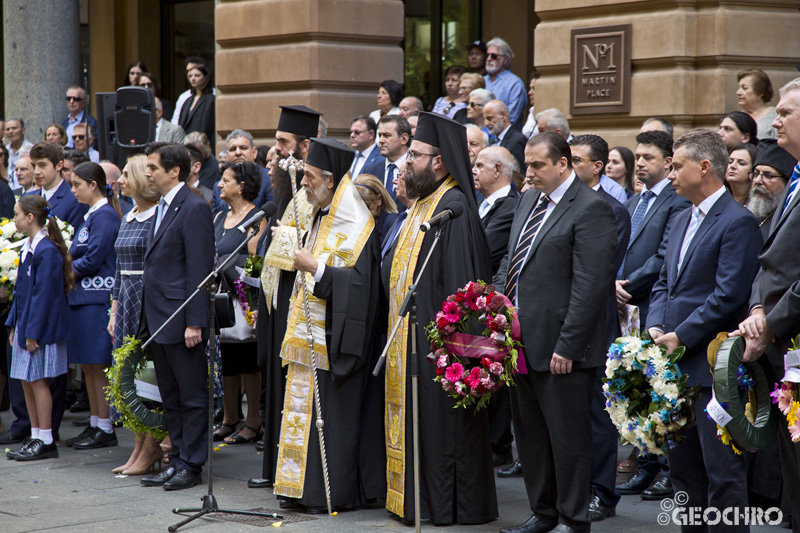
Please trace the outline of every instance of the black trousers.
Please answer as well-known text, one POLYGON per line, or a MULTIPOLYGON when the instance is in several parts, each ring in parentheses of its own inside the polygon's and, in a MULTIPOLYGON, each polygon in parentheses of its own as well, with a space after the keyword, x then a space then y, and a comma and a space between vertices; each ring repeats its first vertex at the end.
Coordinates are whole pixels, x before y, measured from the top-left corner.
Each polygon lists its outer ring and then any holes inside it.
POLYGON ((590 405, 596 368, 573 370, 571 374, 555 375, 545 372, 534 372, 515 376, 516 386, 511 388, 512 417, 523 474, 531 509, 538 518, 555 523, 561 523, 580 531, 589 531, 590 480, 592 463, 592 446, 590 405))
POLYGON ((156 372, 157 381, 166 413, 168 430, 173 449, 170 455, 170 464, 178 470, 184 469, 194 472, 200 472, 208 457, 208 370, 208 364, 205 352, 207 340, 203 341, 192 348, 187 348, 184 343, 174 344, 160 344, 155 342, 151 343, 151 352, 156 372))
MULTIPOLYGON (((697 422, 696 426, 685 431, 685 440, 668 453, 671 480, 676 494, 683 491, 689 497, 686 503, 680 502, 685 508, 698 507, 703 509, 714 507, 721 511, 727 508, 737 508, 743 511, 748 507, 747 482, 747 471, 743 456, 735 454, 732 448, 723 444, 716 436, 716 423, 708 419, 704 411, 712 396, 710 387, 702 387, 699 399, 693 405, 697 422)), ((749 531, 749 526, 726 524, 721 520, 719 524, 712 526, 699 523, 680 526, 682 532, 700 532, 715 531, 726 532, 749 531)), ((713 521, 716 515, 709 515, 713 521)))
POLYGON ((605 367, 598 367, 594 380, 591 404, 592 452, 591 488, 594 494, 598 496, 604 505, 611 508, 615 507, 621 498, 615 491, 616 479, 617 456, 619 439, 619 434, 609 415, 605 410, 605 398, 602 391, 603 382, 601 378, 605 376, 605 367))

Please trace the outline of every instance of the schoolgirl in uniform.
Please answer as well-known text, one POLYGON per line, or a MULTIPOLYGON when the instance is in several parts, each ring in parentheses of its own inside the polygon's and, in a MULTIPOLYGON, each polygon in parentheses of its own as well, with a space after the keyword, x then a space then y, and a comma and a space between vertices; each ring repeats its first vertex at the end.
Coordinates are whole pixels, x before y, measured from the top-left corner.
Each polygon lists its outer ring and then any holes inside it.
POLYGON ((112 290, 114 286, 116 257, 114 246, 121 223, 121 211, 118 198, 106 181, 105 173, 100 165, 92 162, 84 162, 75 167, 72 174, 72 191, 79 203, 90 206, 82 225, 75 230, 70 250, 75 278, 75 289, 68 297, 70 323, 68 346, 69 363, 80 363, 85 376, 90 408, 90 426, 75 438, 64 442, 76 449, 92 449, 118 445, 110 417, 110 408, 105 397, 105 389, 108 385, 108 379, 103 371, 112 363, 111 339, 106 332, 112 290))
POLYGON ((21 380, 31 424, 31 436, 24 440, 20 448, 6 453, 9 459, 28 461, 58 457, 58 450, 54 441, 51 424, 52 399, 48 379, 67 373, 67 340, 69 328, 66 294, 72 289, 74 277, 67 248, 45 198, 37 195, 21 197, 15 207, 15 221, 17 229, 30 237, 22 246, 12 307, 6 325, 10 328, 9 339, 12 349, 12 364, 10 377, 21 380))

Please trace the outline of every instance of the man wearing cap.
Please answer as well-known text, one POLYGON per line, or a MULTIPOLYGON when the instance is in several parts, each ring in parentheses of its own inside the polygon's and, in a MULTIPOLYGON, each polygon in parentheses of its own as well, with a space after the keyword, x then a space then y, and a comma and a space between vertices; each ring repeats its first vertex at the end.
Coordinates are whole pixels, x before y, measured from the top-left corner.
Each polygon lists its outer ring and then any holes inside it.
MULTIPOLYGON (((800 216, 798 186, 800 182, 800 163, 792 171, 788 184, 780 196, 767 238, 759 254, 760 269, 753 284, 750 301, 750 316, 739 325, 739 332, 746 337, 747 345, 743 359, 747 361, 755 360, 765 353, 779 379, 784 375, 784 355, 790 347, 792 339, 800 333, 800 322, 796 319, 800 313, 800 290, 797 282, 800 277, 800 255, 798 255, 797 236, 800 231, 800 216)), ((800 158, 800 77, 785 84, 780 90, 780 101, 776 107, 777 117, 772 124, 778 131, 777 145, 787 151, 796 160, 800 158)), ((780 451, 784 490, 792 512, 792 524, 794 532, 800 530, 800 445, 792 442, 785 419, 781 417, 778 426, 778 446, 780 451)))
POLYGON ((486 63, 487 45, 482 41, 478 40, 468 44, 466 48, 468 51, 468 62, 469 72, 480 74, 482 76, 486 74, 486 63))
MULTIPOLYGON (((420 232, 420 224, 456 204, 464 214, 443 227, 441 238, 417 286, 418 326, 413 332, 406 318, 391 342, 386 361, 386 381, 387 509, 405 521, 414 521, 414 501, 412 411, 410 376, 406 369, 411 347, 411 335, 416 335, 420 354, 424 352, 428 342, 424 331, 446 298, 470 281, 491 279, 490 254, 478 212, 468 154, 465 127, 443 116, 422 112, 409 150, 404 172, 407 197, 418 199, 410 209, 394 246, 384 258, 383 269, 391 268, 389 295, 390 317, 396 317, 406 291, 431 248, 435 232, 420 232)), ((485 523, 498 517, 486 410, 454 409, 453 402, 434 381, 435 367, 422 360, 419 365, 419 404, 425 407, 419 411, 421 469, 420 476, 422 517, 437 525, 485 523)))
POLYGON ((766 241, 769 235, 773 215, 779 203, 780 197, 796 163, 795 159, 785 150, 777 145, 777 139, 763 139, 759 141, 757 157, 754 166, 750 193, 746 206, 756 217, 760 225, 763 239, 766 241))
MULTIPOLYGON (((285 400, 274 492, 313 513, 325 512, 326 496, 317 430, 312 372, 316 371, 320 402, 324 418, 326 452, 332 507, 337 510, 353 509, 361 503, 361 484, 358 466, 359 456, 361 402, 371 368, 367 368, 366 361, 371 347, 379 293, 380 242, 373 218, 347 173, 353 158, 353 151, 336 140, 312 138, 304 170, 303 191, 314 208, 314 218, 303 248, 296 250, 293 259, 294 266, 301 274, 297 284, 305 283, 308 291, 308 302, 306 307, 301 286, 293 292, 286 332, 281 348, 281 357, 288 370, 285 400), (309 322, 313 339, 314 361, 307 340, 309 322)), ((379 417, 369 423, 381 424, 379 417)))
MULTIPOLYGON (((292 195, 292 185, 289 173, 276 165, 270 177, 273 195, 278 209, 271 219, 261 222, 265 229, 257 247, 257 255, 264 257, 261 281, 263 293, 259 299, 258 312, 256 325, 258 360, 264 374, 267 396, 265 417, 264 446, 261 476, 248 480, 248 486, 252 488, 272 487, 277 461, 286 373, 281 364, 280 349, 286 329, 289 310, 289 304, 296 275, 293 265, 293 255, 297 240, 297 226, 303 235, 311 220, 312 207, 303 191, 298 191, 297 202, 301 222, 296 225, 292 195)), ((282 159, 288 157, 290 152, 298 159, 304 160, 307 156, 311 138, 317 133, 321 113, 303 106, 282 106, 276 134, 276 148, 282 159)), ((299 190, 304 171, 298 169, 296 176, 296 185, 299 190)))

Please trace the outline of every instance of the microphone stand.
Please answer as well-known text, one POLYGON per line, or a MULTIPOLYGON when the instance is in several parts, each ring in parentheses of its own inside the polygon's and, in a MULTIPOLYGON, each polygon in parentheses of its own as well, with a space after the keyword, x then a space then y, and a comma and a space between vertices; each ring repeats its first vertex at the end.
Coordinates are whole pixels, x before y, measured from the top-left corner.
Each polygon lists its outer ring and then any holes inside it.
MULTIPOLYGON (((213 411, 212 407, 214 403, 214 367, 213 362, 208 365, 208 394, 209 404, 208 415, 209 429, 208 433, 207 494, 202 499, 202 506, 198 508, 174 508, 172 512, 176 514, 195 513, 184 520, 168 527, 168 531, 173 532, 196 519, 211 513, 233 514, 281 519, 284 517, 280 514, 224 509, 219 508, 213 492, 213 411)), ((167 320, 158 328, 142 346, 142 351, 176 318, 201 291, 208 290, 210 303, 209 326, 209 353, 213 359, 216 349, 215 318, 215 308, 216 292, 218 287, 217 276, 226 269, 238 253, 256 235, 257 231, 254 226, 249 234, 239 246, 216 268, 201 282, 195 290, 167 320)), ((235 313, 242 312, 238 308, 235 313)))
POLYGON ((373 370, 373 376, 378 376, 385 362, 386 355, 393 340, 405 316, 410 313, 411 343, 411 353, 408 359, 408 368, 411 379, 412 391, 412 420, 413 436, 412 440, 413 452, 415 532, 419 533, 421 529, 421 511, 419 469, 420 464, 419 449, 419 361, 417 345, 417 315, 416 292, 417 286, 440 239, 445 224, 441 224, 436 231, 433 242, 421 267, 412 285, 409 287, 394 324, 383 351, 373 370))

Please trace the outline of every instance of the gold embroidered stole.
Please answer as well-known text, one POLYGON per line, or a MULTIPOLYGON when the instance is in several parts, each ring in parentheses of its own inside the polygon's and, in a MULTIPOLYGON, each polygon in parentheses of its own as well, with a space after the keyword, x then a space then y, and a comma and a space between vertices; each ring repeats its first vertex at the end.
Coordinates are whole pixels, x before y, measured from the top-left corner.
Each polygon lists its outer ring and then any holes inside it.
MULTIPOLYGON (((293 258, 297 243, 297 231, 299 227, 301 240, 308 229, 312 219, 313 207, 308 201, 305 192, 300 190, 288 205, 281 220, 282 226, 277 227, 275 235, 271 242, 263 262, 262 272, 260 277, 265 296, 265 301, 268 312, 272 312, 273 307, 277 306, 278 289, 277 291, 280 270, 293 271, 293 258), (297 201, 299 224, 295 221, 294 210, 295 198, 297 201)), ((267 231, 271 231, 268 227, 267 231)))
MULTIPOLYGON (((282 362, 288 369, 276 478, 274 486, 274 494, 297 498, 301 498, 303 494, 309 437, 313 424, 313 371, 307 337, 307 329, 300 275, 304 275, 307 283, 311 329, 316 359, 316 367, 321 370, 330 370, 325 336, 326 326, 326 301, 313 296, 314 280, 312 274, 299 272, 293 293, 288 325, 281 349, 282 362)), ((329 214, 321 219, 311 252, 313 257, 331 267, 353 268, 375 225, 374 220, 347 173, 340 183, 333 198, 329 214)))
MULTIPOLYGON (((404 516, 405 469, 406 465, 405 434, 406 390, 406 365, 409 322, 404 318, 387 352, 385 381, 386 388, 385 426, 387 449, 387 497, 386 508, 397 515, 404 516)), ((453 177, 449 177, 431 196, 418 200, 411 209, 401 230, 394 253, 390 276, 390 321, 397 317, 407 289, 412 283, 419 254, 425 234, 419 230, 420 225, 431 217, 445 192, 457 185, 453 177)), ((389 323, 389 334, 394 324, 389 323)))

